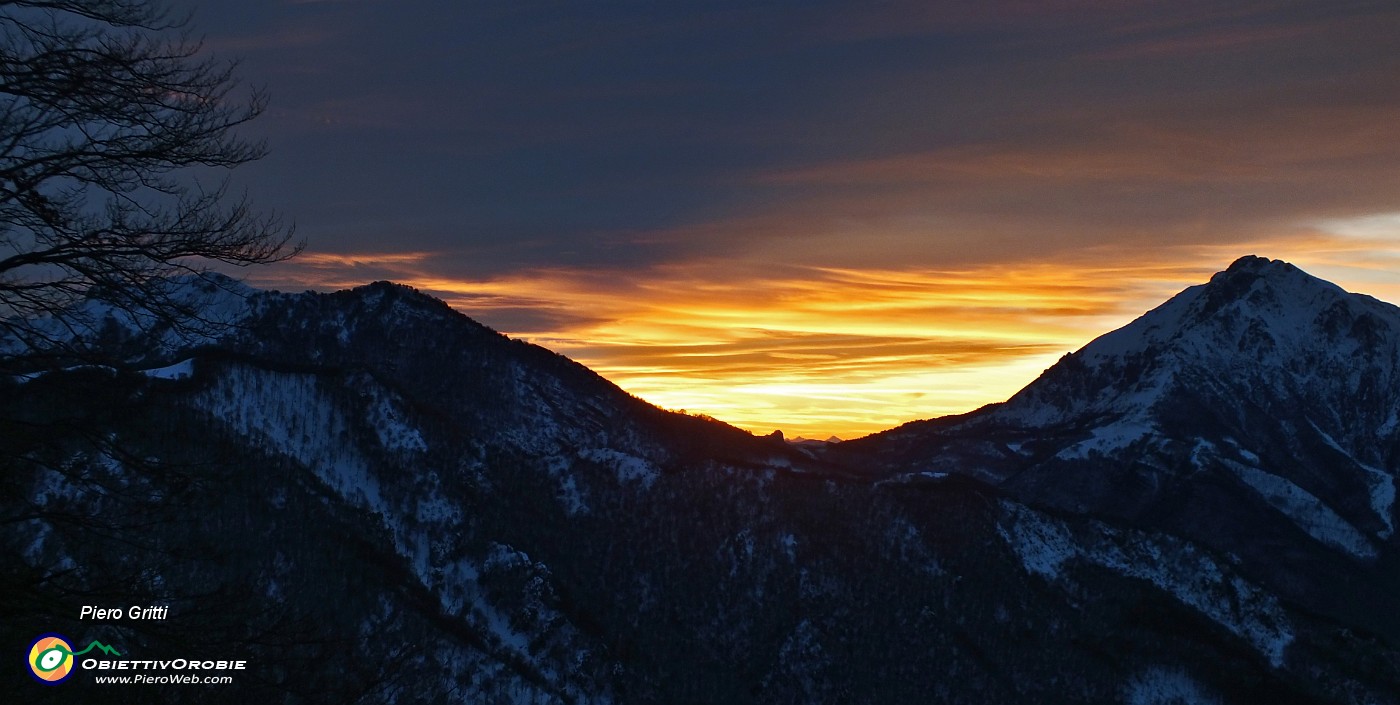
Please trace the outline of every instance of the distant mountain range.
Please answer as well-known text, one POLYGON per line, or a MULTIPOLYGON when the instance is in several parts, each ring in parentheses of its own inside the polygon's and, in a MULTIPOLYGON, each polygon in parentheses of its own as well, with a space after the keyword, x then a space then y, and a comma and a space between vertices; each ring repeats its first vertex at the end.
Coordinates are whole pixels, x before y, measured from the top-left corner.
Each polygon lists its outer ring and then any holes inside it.
MULTIPOLYGON (((18 650, 46 631, 107 643, 134 657, 201 651, 251 662, 234 686, 179 691, 126 688, 123 701, 630 703, 1395 703, 1400 702, 1400 571, 1394 490, 1400 459, 1400 310, 1316 279, 1285 263, 1250 257, 1060 361, 1010 401, 841 443, 787 441, 652 407, 560 355, 500 335, 412 289, 383 282, 335 294, 259 292, 214 275, 184 283, 210 324, 193 328, 136 326, 139 315, 88 303, 83 325, 64 327, 114 363, 83 362, 0 380, 0 505, 4 639, 18 650), (168 621, 79 623, 78 606, 169 603, 168 621)), ((102 689, 77 677, 61 688, 36 687, 18 672, 6 689, 38 702, 102 697, 102 689)))

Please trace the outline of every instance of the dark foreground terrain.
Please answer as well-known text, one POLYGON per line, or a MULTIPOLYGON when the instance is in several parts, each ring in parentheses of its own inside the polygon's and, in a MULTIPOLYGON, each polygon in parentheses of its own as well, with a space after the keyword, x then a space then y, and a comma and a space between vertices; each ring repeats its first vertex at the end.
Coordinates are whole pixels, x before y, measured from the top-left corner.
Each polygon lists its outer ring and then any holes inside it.
POLYGON ((2 688, 25 702, 628 703, 1400 703, 1400 555, 1394 494, 1400 451, 1400 309, 1340 290, 1281 262, 1249 258, 1069 356, 1008 402, 827 447, 794 445, 651 407, 562 356, 501 336, 411 289, 382 283, 328 295, 257 293, 220 278, 190 281, 189 290, 221 324, 214 332, 134 331, 129 316, 92 304, 91 346, 120 353, 121 365, 68 365, 0 380, 0 642, 12 655, 2 688), (230 685, 100 685, 87 669, 50 688, 32 680, 20 657, 45 632, 113 645, 127 659, 246 659, 230 685), (79 620, 81 606, 169 605, 165 620, 79 620))

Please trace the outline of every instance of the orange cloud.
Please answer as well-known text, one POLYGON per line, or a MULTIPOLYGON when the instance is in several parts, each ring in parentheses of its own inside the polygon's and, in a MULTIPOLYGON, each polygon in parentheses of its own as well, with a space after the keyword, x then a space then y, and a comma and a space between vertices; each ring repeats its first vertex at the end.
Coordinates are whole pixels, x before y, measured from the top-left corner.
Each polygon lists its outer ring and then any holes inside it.
MULTIPOLYGON (((1250 252, 1286 259, 1350 289, 1400 301, 1400 214, 1379 215, 1298 223, 1279 234, 1238 241, 1142 248, 1121 244, 1066 248, 1049 258, 1026 252, 1000 259, 947 257, 943 268, 892 265, 889 250, 836 265, 828 252, 786 253, 786 263, 775 264, 775 253, 742 249, 729 259, 701 258, 633 269, 535 268, 480 278, 455 274, 454 253, 416 252, 309 253, 278 268, 259 271, 260 284, 343 288, 388 278, 429 292, 489 326, 570 356, 637 395, 663 407, 705 413, 759 433, 781 427, 788 435, 854 437, 916 419, 962 412, 1009 397, 1065 353, 1129 321, 1188 285, 1200 283, 1237 257, 1250 252)), ((780 227, 777 217, 750 221, 749 228, 780 227)), ((858 249, 871 238, 855 238, 843 246, 858 249)))
POLYGON ((299 256, 298 264, 319 268, 339 268, 365 265, 376 266, 420 263, 433 256, 431 252, 373 252, 348 254, 334 253, 305 253, 299 256))
POLYGON ((761 433, 778 426, 790 435, 854 437, 918 418, 965 411, 1010 395, 1064 353, 1172 291, 1181 280, 1199 279, 1205 272, 1172 263, 1115 267, 1028 263, 952 270, 862 269, 713 261, 666 265, 635 273, 542 269, 483 279, 446 277, 427 271, 425 253, 312 254, 280 271, 297 282, 335 288, 361 283, 347 280, 369 266, 437 296, 487 324, 572 357, 635 394, 663 407, 706 413, 761 433))
POLYGON ((1199 283, 1243 253, 1281 257, 1348 288, 1400 301, 1400 213, 1299 223, 1282 234, 1240 242, 1192 243, 1146 249, 1123 244, 1075 248, 1043 260, 1031 252, 1000 261, 970 260, 941 268, 905 266, 858 260, 836 267, 826 256, 789 254, 787 263, 774 264, 771 253, 742 253, 728 259, 701 258, 635 269, 537 268, 486 277, 454 275, 453 252, 311 253, 258 274, 257 284, 335 289, 359 285, 371 279, 392 279, 429 292, 489 326, 570 356, 640 397, 664 407, 708 414, 759 433, 781 427, 788 435, 854 437, 916 419, 966 411, 1009 397, 1062 355, 1127 322, 1187 286, 1199 283))

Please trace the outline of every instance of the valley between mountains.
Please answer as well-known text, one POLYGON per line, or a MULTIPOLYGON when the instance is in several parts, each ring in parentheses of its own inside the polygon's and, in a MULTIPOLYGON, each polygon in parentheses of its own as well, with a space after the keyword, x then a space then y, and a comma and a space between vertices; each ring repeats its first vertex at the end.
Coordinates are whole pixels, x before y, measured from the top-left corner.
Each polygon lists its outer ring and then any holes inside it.
MULTIPOLYGON (((1320 280, 1284 262, 1250 256, 1069 355, 1008 401, 958 416, 919 421, 851 442, 793 444, 648 405, 571 360, 494 332, 429 296, 386 282, 329 294, 261 292, 213 274, 182 283, 204 326, 165 326, 93 298, 70 321, 32 323, 90 358, 24 367, 25 351, 12 340, 0 346, 11 373, 0 380, 2 640, 15 650, 49 630, 119 645, 123 653, 236 655, 250 666, 231 687, 124 688, 122 702, 547 703, 1400 703, 1400 545, 1395 491, 1400 467, 1400 309, 1320 280), (170 605, 167 621, 79 622, 80 605, 170 605)), ((60 688, 30 687, 27 674, 11 668, 6 689, 35 702, 103 699, 113 693, 81 678, 60 688)))

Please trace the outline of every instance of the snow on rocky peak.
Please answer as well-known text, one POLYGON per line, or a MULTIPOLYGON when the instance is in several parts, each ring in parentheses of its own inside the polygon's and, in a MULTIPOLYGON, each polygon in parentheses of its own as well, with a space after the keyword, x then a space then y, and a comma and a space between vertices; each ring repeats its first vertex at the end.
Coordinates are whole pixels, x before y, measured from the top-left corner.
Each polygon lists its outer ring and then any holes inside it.
MULTIPOLYGON (((1209 283, 1189 288, 1128 325, 1093 340, 1079 353, 1086 362, 1096 363, 1168 347, 1175 355, 1201 360, 1218 360, 1246 355, 1265 365, 1321 343, 1342 343, 1347 336, 1339 336, 1339 316, 1350 322, 1369 314, 1393 334, 1400 319, 1400 310, 1362 295, 1349 294, 1336 285, 1309 275, 1285 261, 1247 255, 1212 277, 1209 283)), ((1353 338, 1345 351, 1350 353, 1362 342, 1353 338)))
POLYGON ((997 417, 1017 424, 1039 426, 1092 415, 1140 415, 1154 407, 1171 388, 1216 379, 1229 383, 1249 380, 1305 396, 1319 396, 1338 403, 1354 395, 1371 396, 1380 388, 1391 396, 1397 396, 1395 371, 1400 355, 1400 309, 1367 296, 1348 293, 1283 261, 1246 255, 1206 283, 1189 288, 1124 327, 1103 335, 1064 359, 996 412, 997 417))
MULTIPOLYGON (((1104 335, 1066 357, 1006 403, 973 416, 954 430, 978 438, 978 429, 989 429, 1001 439, 1038 441, 1045 457, 1021 459, 1002 468, 999 478, 1013 477, 1037 496, 1071 505, 1085 494, 1102 490, 1109 477, 1130 477, 1145 487, 1167 488, 1202 471, 1234 477, 1241 492, 1252 494, 1320 542, 1363 560, 1377 556, 1375 543, 1394 538, 1397 471, 1394 449, 1400 441, 1396 409, 1400 409, 1400 308, 1337 287, 1282 261, 1245 256, 1203 284, 1188 289, 1124 327, 1104 335), (1087 469, 1071 481, 1063 463, 1079 463, 1087 469)), ((1153 490, 1141 491, 1137 506, 1154 506, 1153 490)), ((1123 499, 1104 489, 1101 502, 1112 503, 1123 499)))
POLYGON ((214 272, 197 272, 150 281, 151 300, 135 300, 118 296, 107 296, 94 289, 86 298, 50 315, 31 319, 16 318, 5 321, 6 336, 0 342, 0 357, 12 356, 25 357, 37 351, 82 357, 89 351, 100 348, 106 351, 127 348, 122 354, 146 359, 167 360, 193 348, 218 342, 232 335, 256 311, 257 301, 267 294, 228 276, 214 272), (132 341, 124 347, 119 340, 132 341))

